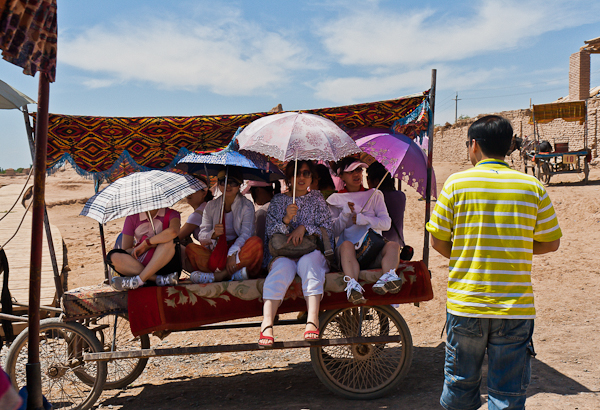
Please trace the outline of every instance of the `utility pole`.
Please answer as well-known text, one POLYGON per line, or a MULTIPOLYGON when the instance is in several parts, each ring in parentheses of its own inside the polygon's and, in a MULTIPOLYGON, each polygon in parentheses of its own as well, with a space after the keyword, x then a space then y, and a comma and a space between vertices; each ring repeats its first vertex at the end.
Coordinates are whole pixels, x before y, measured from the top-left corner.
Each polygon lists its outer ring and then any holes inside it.
POLYGON ((457 104, 459 100, 460 100, 462 99, 458 99, 458 92, 456 92, 456 96, 454 100, 455 100, 455 124, 457 121, 457 104))

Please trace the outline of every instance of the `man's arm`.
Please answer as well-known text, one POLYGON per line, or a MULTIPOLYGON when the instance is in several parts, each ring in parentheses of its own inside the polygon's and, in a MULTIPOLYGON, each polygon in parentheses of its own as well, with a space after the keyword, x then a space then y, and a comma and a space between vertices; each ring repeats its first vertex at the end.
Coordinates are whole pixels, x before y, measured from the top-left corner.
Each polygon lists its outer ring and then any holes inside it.
POLYGON ((443 256, 449 259, 450 259, 451 255, 452 243, 451 241, 444 241, 436 238, 435 236, 431 235, 431 244, 433 248, 437 251, 443 256))
POLYGON ((533 244, 533 254, 538 255, 553 252, 557 250, 558 250, 560 243, 560 239, 556 239, 556 240, 549 242, 542 242, 534 241, 533 244))

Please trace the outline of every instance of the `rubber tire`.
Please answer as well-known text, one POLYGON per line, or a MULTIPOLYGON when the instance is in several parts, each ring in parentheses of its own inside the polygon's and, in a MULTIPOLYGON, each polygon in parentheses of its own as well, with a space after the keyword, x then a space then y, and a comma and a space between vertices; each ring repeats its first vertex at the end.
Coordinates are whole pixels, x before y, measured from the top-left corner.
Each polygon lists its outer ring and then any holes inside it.
MULTIPOLYGON (((312 364, 315 372, 323 384, 334 393, 348 399, 362 400, 379 398, 385 396, 394 390, 409 371, 412 362, 413 346, 410 331, 402 316, 392 306, 374 306, 357 307, 327 311, 322 314, 320 320, 321 336, 325 338, 354 337, 359 336, 357 329, 352 329, 348 332, 340 331, 337 322, 343 319, 344 315, 356 315, 360 309, 364 309, 363 330, 365 321, 379 319, 379 324, 374 324, 379 330, 368 336, 389 335, 390 321, 397 330, 397 334, 401 336, 402 350, 397 365, 387 379, 382 381, 377 385, 372 385, 367 388, 356 388, 343 383, 329 369, 328 362, 333 362, 337 360, 326 351, 343 348, 346 352, 347 357, 349 350, 353 358, 336 359, 353 362, 351 366, 344 366, 355 373, 354 379, 365 372, 358 372, 359 361, 353 349, 364 347, 368 350, 379 351, 376 355, 371 354, 369 368, 377 368, 377 363, 385 361, 388 366, 392 361, 384 357, 386 352, 391 350, 389 344, 340 346, 334 347, 312 347, 310 351, 312 364)), ((374 378, 365 377, 357 384, 373 383, 374 378)), ((379 378, 384 373, 377 371, 379 378)))
MULTIPOLYGON (((69 395, 61 386, 72 385, 77 378, 68 374, 71 370, 76 377, 78 371, 67 366, 62 367, 67 369, 64 374, 54 379, 66 380, 70 383, 55 383, 48 375, 49 369, 54 368, 48 365, 56 363, 56 353, 46 351, 44 340, 55 340, 59 337, 50 337, 52 333, 62 334, 69 332, 83 340, 89 348, 88 352, 102 352, 102 347, 95 335, 81 324, 73 322, 64 322, 57 318, 43 319, 40 323, 40 359, 42 378, 42 393, 50 403, 58 404, 57 398, 63 399, 69 395), (48 386, 54 387, 59 386, 58 395, 48 389, 48 386)), ((25 369, 20 369, 19 373, 21 377, 17 377, 17 365, 21 355, 21 361, 27 362, 27 356, 26 347, 28 343, 29 329, 28 327, 14 340, 8 352, 5 369, 11 378, 13 385, 19 389, 25 385, 24 381, 25 369)), ((105 361, 90 362, 96 371, 96 377, 88 395, 73 403, 71 407, 59 407, 63 409, 78 409, 85 410, 92 407, 102 392, 107 373, 107 366, 105 361)), ((64 350, 72 351, 71 346, 64 350)), ((53 342, 47 347, 51 350, 53 342)), ((69 352, 58 352, 62 354, 69 352)))
MULTIPOLYGON (((135 381, 143 372, 148 362, 148 358, 139 358, 135 359, 120 359, 107 361, 107 377, 104 386, 104 390, 119 389, 125 388, 135 381)), ((150 349, 150 340, 148 335, 146 334, 134 338, 131 332, 128 320, 124 315, 118 315, 117 342, 116 351, 150 349), (133 339, 133 342, 128 347, 124 348, 123 344, 119 344, 119 341, 123 342, 133 339)), ((95 332, 96 336, 104 348, 104 352, 110 352, 112 347, 113 329, 114 319, 117 315, 109 315, 101 318, 87 319, 84 323, 85 327, 95 332), (105 327, 100 330, 100 326, 105 327)), ((93 382, 93 377, 83 374, 78 374, 81 380, 90 386, 93 382)))
POLYGON ((542 162, 540 166, 540 178, 539 178, 544 184, 548 185, 550 181, 551 177, 550 170, 550 165, 546 162, 542 162))

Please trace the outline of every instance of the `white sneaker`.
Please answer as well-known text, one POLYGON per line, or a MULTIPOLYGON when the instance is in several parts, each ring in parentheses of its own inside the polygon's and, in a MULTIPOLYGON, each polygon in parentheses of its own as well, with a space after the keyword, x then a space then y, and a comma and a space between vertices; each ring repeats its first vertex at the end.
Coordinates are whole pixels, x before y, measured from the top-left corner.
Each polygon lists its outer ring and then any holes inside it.
POLYGON ((344 276, 344 280, 347 284, 345 290, 347 293, 347 297, 348 301, 356 305, 366 303, 367 301, 363 295, 364 290, 358 282, 354 279, 348 276, 344 276))
POLYGON ((207 273, 199 271, 195 271, 190 274, 190 278, 193 283, 197 284, 201 284, 210 283, 214 282, 214 273, 207 273))
POLYGON ((233 274, 231 280, 233 281, 237 281, 248 280, 248 276, 247 272, 246 267, 243 267, 243 268, 239 270, 233 274))
POLYGON ((403 282, 401 278, 400 279, 393 269, 388 272, 383 274, 373 286, 372 288, 374 292, 380 295, 384 295, 388 291, 393 294, 397 293, 400 291, 403 282))
POLYGON ((179 272, 174 272, 167 275, 157 275, 156 280, 157 287, 158 286, 169 286, 178 285, 179 283, 179 272))
POLYGON ((111 281, 111 285, 115 290, 120 291, 129 290, 138 288, 144 284, 138 276, 130 277, 122 277, 113 277, 111 281))

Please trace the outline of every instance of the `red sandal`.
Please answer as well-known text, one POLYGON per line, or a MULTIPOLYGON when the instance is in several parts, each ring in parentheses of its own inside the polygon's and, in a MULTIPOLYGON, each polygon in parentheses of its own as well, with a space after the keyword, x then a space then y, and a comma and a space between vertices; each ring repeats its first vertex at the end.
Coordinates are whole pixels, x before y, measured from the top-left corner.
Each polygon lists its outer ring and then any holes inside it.
POLYGON ((320 332, 318 326, 312 322, 307 322, 307 326, 309 324, 315 327, 318 330, 308 330, 304 332, 304 339, 307 341, 311 341, 318 340, 320 337, 320 332), (316 335, 316 337, 306 337, 310 335, 316 335))
POLYGON ((268 348, 273 346, 274 342, 274 338, 273 336, 269 336, 263 335, 263 332, 270 328, 272 329, 273 327, 274 326, 270 325, 261 330, 259 340, 258 342, 259 348, 268 348), (260 343, 263 341, 268 341, 268 343, 260 343))

